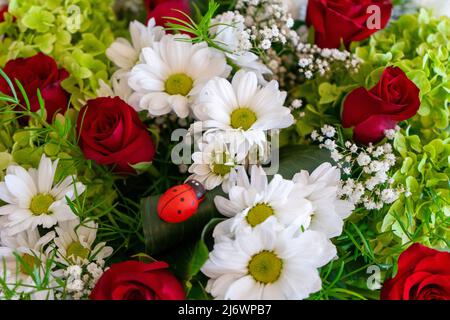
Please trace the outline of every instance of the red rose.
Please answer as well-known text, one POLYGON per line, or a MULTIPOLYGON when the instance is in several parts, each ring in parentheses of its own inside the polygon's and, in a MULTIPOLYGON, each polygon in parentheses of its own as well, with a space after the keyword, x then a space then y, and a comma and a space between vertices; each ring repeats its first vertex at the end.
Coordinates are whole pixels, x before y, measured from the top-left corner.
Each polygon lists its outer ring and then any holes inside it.
POLYGON ((398 261, 398 270, 395 277, 386 281, 385 282, 381 291, 381 299, 386 300, 450 300, 450 252, 442 252, 428 248, 420 244, 414 244, 401 254, 398 261))
POLYGON ((399 67, 387 67, 383 72, 380 80, 376 86, 369 90, 362 87, 356 89, 350 93, 344 101, 342 117, 342 123, 345 128, 354 127, 354 139, 359 142, 366 144, 371 142, 375 143, 383 139, 385 135, 384 131, 388 129, 393 129, 399 121, 407 120, 416 114, 420 106, 419 89, 412 81, 408 79, 404 72, 399 67))
MULTIPOLYGON (((64 113, 67 109, 69 101, 69 95, 61 86, 61 82, 69 76, 68 72, 63 69, 59 69, 54 59, 39 52, 37 55, 29 58, 19 58, 8 62, 3 70, 13 82, 17 93, 22 105, 26 106, 25 101, 14 80, 15 78, 22 84, 30 102, 31 110, 34 112, 40 109, 37 93, 38 88, 40 90, 42 97, 45 102, 45 107, 47 114, 47 121, 51 122, 55 113, 64 113)), ((0 77, 0 91, 5 94, 12 96, 12 91, 4 78, 0 77)))
POLYGON ((147 21, 154 17, 157 26, 168 27, 167 23, 177 23, 177 21, 166 18, 171 17, 176 18, 180 20, 189 22, 189 19, 183 14, 179 10, 190 16, 190 8, 188 0, 145 0, 145 5, 147 9, 148 14, 147 21))
POLYGON ((377 31, 385 27, 390 18, 392 10, 392 5, 391 0, 309 0, 307 10, 307 16, 306 21, 308 26, 314 26, 315 32, 315 43, 322 48, 340 48, 342 38, 344 44, 348 47, 352 41, 360 41, 365 39, 377 31), (379 20, 374 19, 373 5, 378 6, 380 15, 379 20), (372 22, 379 22, 380 26, 371 26, 372 22))
POLYGON ((93 160, 102 165, 114 165, 115 172, 126 173, 133 173, 136 171, 129 165, 139 163, 152 161, 155 153, 155 146, 145 126, 139 118, 137 112, 120 98, 117 97, 113 98, 99 98, 88 101, 86 106, 81 109, 78 118, 77 128, 79 136, 79 144, 86 158, 93 160))
POLYGON ((136 261, 127 261, 112 265, 101 277, 98 281, 90 296, 90 300, 185 300, 185 294, 182 286, 178 280, 167 270, 168 264, 164 262, 145 263, 136 261))
POLYGON ((0 9, 0 22, 4 22, 5 20, 4 14, 7 12, 8 12, 8 4, 1 6, 0 9))

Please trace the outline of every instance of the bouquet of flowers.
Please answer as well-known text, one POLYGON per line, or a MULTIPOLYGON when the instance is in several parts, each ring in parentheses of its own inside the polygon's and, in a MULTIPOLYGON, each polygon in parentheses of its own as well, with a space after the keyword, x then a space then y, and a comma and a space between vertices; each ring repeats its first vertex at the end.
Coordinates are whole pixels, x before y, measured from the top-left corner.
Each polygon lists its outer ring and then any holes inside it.
POLYGON ((450 161, 449 101, 450 97, 450 1, 443 0, 122 0, 0 0, 0 299, 72 299, 113 300, 252 299, 257 300, 320 299, 450 299, 450 161))

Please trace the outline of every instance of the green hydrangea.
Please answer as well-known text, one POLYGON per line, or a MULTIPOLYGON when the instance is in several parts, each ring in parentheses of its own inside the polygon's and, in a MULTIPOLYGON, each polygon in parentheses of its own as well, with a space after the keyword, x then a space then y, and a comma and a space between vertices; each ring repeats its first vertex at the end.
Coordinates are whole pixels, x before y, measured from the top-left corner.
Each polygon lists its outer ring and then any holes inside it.
POLYGON ((387 65, 399 66, 420 89, 421 106, 416 116, 403 123, 401 131, 397 133, 394 143, 394 147, 400 159, 398 169, 393 176, 397 183, 404 186, 407 192, 390 207, 383 219, 376 224, 376 230, 381 234, 371 241, 375 248, 375 253, 386 259, 394 253, 398 253, 400 247, 415 242, 420 242, 431 247, 448 248, 450 235, 450 217, 449 190, 450 162, 449 112, 450 85, 449 81, 450 19, 446 17, 435 19, 427 10, 421 10, 419 14, 401 16, 397 21, 391 23, 387 29, 375 34, 366 46, 356 48, 357 55, 365 61, 374 75, 387 65))
POLYGON ((0 34, 4 34, 0 44, 0 66, 4 66, 7 61, 20 57, 30 57, 38 52, 42 52, 55 58, 59 65, 63 67, 70 73, 70 77, 63 82, 63 87, 72 94, 72 103, 79 109, 81 100, 85 100, 89 97, 93 97, 98 85, 99 79, 108 80, 112 67, 105 55, 106 48, 113 42, 115 37, 114 32, 120 33, 125 29, 117 20, 113 11, 113 0, 10 0, 9 13, 6 17, 6 21, 0 24, 0 34))
MULTIPOLYGON (((376 84, 386 66, 399 66, 420 89, 421 106, 416 116, 401 123, 401 130, 397 133, 394 143, 394 148, 399 161, 393 175, 397 184, 404 187, 406 191, 396 202, 380 211, 368 212, 360 209, 351 219, 357 221, 359 226, 365 229, 364 235, 374 254, 374 262, 389 265, 394 262, 396 257, 411 243, 418 242, 437 248, 448 248, 450 235, 449 179, 450 169, 449 105, 450 91, 449 74, 450 30, 450 19, 446 17, 434 18, 431 13, 423 9, 419 13, 401 16, 397 21, 392 21, 387 28, 375 34, 362 45, 357 43, 352 44, 352 50, 363 62, 356 73, 344 73, 338 70, 326 78, 320 78, 301 84, 291 92, 296 97, 306 100, 306 107, 301 110, 302 116, 298 117, 294 133, 289 136, 297 143, 310 143, 309 134, 327 124, 340 125, 340 114, 344 97, 356 87, 364 86, 369 89, 376 84)), ((345 131, 346 138, 350 138, 351 132, 345 131)))

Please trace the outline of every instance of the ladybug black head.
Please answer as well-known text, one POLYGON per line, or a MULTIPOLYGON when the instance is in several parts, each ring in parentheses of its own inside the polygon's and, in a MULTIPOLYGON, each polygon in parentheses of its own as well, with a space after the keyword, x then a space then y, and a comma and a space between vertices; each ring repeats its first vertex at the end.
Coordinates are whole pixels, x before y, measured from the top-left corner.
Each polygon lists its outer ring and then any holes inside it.
POLYGON ((198 199, 200 200, 201 199, 205 196, 206 192, 205 188, 204 187, 199 181, 193 179, 186 181, 186 184, 192 187, 194 191, 197 198, 198 199))

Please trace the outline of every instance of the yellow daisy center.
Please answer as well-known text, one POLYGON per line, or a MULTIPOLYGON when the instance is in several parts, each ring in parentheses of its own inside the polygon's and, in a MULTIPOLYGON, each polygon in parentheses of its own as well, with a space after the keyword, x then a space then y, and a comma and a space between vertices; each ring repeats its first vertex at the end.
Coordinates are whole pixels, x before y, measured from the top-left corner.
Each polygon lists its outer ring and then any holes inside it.
POLYGON ((231 127, 235 129, 239 129, 240 128, 244 130, 246 130, 250 129, 253 124, 257 121, 257 117, 255 113, 251 109, 246 107, 242 107, 234 110, 231 115, 231 127))
POLYGON ((36 256, 28 254, 25 254, 21 256, 22 261, 20 261, 20 266, 19 268, 22 274, 31 275, 35 268, 39 266, 41 262, 40 261, 36 256))
POLYGON ((188 95, 191 90, 193 87, 193 81, 190 77, 183 73, 178 73, 180 74, 175 74, 171 76, 166 80, 165 85, 165 91, 170 95, 180 95, 184 96, 188 95))
POLYGON ((49 208, 55 200, 52 195, 48 194, 37 194, 37 195, 33 197, 31 201, 30 208, 31 212, 35 215, 49 214, 49 208))
POLYGON ((72 257, 76 258, 87 259, 89 256, 90 250, 81 245, 79 242, 72 242, 67 248, 67 257, 72 257))
POLYGON ((232 166, 227 165, 223 164, 214 164, 213 167, 212 171, 217 175, 221 176, 225 176, 227 174, 231 171, 232 166))
POLYGON ((216 154, 215 160, 217 160, 213 163, 212 168, 212 172, 222 177, 229 173, 234 166, 234 165, 227 164, 225 163, 229 163, 227 154, 224 151, 224 153, 217 155, 216 154))
POLYGON ((252 257, 248 265, 248 270, 250 275, 257 281, 266 284, 272 283, 278 280, 281 274, 283 263, 281 259, 273 252, 269 251, 262 251, 252 257))
POLYGON ((274 214, 274 210, 269 206, 267 204, 261 203, 263 204, 258 204, 254 206, 254 207, 250 209, 246 217, 247 222, 253 227, 257 226, 258 225, 263 222, 272 215, 274 214))

